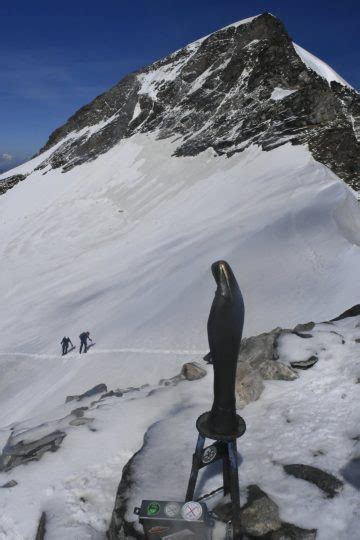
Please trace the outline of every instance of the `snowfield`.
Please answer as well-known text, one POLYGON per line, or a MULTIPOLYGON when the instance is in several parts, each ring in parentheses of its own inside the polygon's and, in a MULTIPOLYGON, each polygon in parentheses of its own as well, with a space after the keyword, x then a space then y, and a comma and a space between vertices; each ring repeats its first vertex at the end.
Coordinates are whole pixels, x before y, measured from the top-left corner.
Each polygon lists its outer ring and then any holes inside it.
POLYGON ((4 268, 0 286, 4 316, 1 321, 2 351, 57 354, 59 338, 66 334, 75 337, 84 329, 91 330, 100 348, 144 347, 150 349, 207 349, 205 329, 213 288, 210 264, 221 257, 232 265, 243 292, 247 309, 244 335, 254 334, 276 326, 292 326, 302 320, 331 318, 359 301, 357 269, 360 261, 360 212, 354 193, 328 169, 315 161, 305 148, 285 145, 270 152, 262 152, 256 146, 230 158, 213 156, 211 149, 196 157, 172 158, 172 141, 156 141, 152 136, 138 135, 122 142, 105 154, 64 174, 60 170, 34 171, 28 178, 0 198, 1 252, 4 268))
MULTIPOLYGON (((164 427, 151 430, 163 436, 172 428, 180 434, 176 442, 185 469, 171 467, 158 487, 164 497, 183 497, 194 444, 196 416, 211 405, 212 373, 201 380, 167 387, 158 381, 176 376, 185 361, 198 360, 207 350, 206 323, 215 287, 210 271, 211 262, 225 258, 231 265, 242 289, 246 308, 245 336, 280 326, 289 328, 300 322, 329 320, 359 301, 360 215, 355 193, 324 166, 315 161, 306 148, 288 144, 266 153, 254 146, 230 158, 215 156, 211 149, 195 157, 174 158, 172 140, 155 140, 154 136, 138 135, 123 141, 107 153, 62 175, 61 170, 35 171, 40 157, 12 171, 32 174, 0 198, 1 254, 3 265, 0 292, 2 300, 0 362, 0 443, 3 448, 11 432, 25 441, 61 428, 67 433, 58 452, 45 454, 41 459, 0 474, 0 486, 14 478, 19 485, 1 490, 0 540, 33 540, 41 512, 48 513, 47 540, 82 539, 104 539, 123 466, 142 445, 144 433, 158 422, 164 427), (96 343, 87 356, 60 356, 60 339, 67 334, 76 344, 78 334, 87 329, 96 343), (105 383, 109 390, 128 389, 123 397, 109 397, 91 406, 95 398, 65 403, 67 395, 80 394, 98 383, 105 383), (84 425, 69 424, 74 420, 74 408, 87 405, 84 425)), ((360 524, 357 488, 347 483, 341 497, 327 500, 315 487, 285 475, 279 464, 305 460, 337 475, 356 454, 359 419, 357 404, 360 385, 355 384, 359 346, 354 340, 360 334, 358 318, 335 324, 347 343, 341 346, 324 334, 325 348, 317 365, 294 382, 270 381, 261 399, 241 411, 249 427, 238 448, 244 459, 240 467, 241 486, 257 482, 279 504, 282 518, 305 528, 319 528, 319 540, 355 539, 360 524), (326 453, 315 459, 312 452, 322 448, 326 453)), ((168 468, 170 461, 158 439, 156 467, 168 468)), ((284 359, 299 351, 300 344, 283 343, 284 359)), ((206 491, 219 483, 217 476, 207 479, 206 491)))

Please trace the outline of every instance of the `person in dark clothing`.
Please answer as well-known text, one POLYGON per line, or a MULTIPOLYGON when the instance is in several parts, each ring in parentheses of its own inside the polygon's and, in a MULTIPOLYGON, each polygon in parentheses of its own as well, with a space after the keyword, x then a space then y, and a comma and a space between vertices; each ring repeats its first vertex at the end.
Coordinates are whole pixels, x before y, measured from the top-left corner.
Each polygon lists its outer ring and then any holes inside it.
POLYGON ((71 344, 71 347, 73 347, 73 345, 70 338, 68 337, 63 337, 62 342, 61 340, 62 350, 62 355, 66 355, 68 351, 69 344, 71 344))
POLYGON ((87 354, 88 346, 87 340, 90 340, 92 342, 91 338, 89 336, 89 332, 84 332, 79 335, 80 341, 80 353, 81 355, 83 349, 85 354, 86 352, 87 354))

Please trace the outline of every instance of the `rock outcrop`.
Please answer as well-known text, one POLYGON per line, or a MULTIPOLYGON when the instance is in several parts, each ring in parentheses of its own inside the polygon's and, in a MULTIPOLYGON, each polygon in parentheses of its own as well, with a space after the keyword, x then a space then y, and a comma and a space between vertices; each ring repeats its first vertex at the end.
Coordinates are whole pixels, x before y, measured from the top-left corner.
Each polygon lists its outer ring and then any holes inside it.
MULTIPOLYGON (((0 459, 0 471, 7 471, 21 464, 23 464, 33 460, 39 460, 44 453, 48 451, 54 452, 59 449, 67 433, 57 430, 34 440, 30 438, 27 440, 19 435, 17 436, 10 435, 10 436, 2 452, 0 459)), ((29 436, 25 432, 24 437, 29 436)))
POLYGON ((159 138, 176 138, 175 156, 193 156, 210 147, 218 154, 234 155, 254 143, 266 151, 288 142, 295 145, 307 144, 315 159, 326 165, 355 189, 360 188, 360 148, 359 137, 360 115, 360 95, 350 87, 335 81, 330 83, 305 64, 281 21, 267 12, 243 24, 231 25, 193 43, 144 69, 128 75, 112 88, 75 113, 65 124, 53 132, 41 152, 60 144, 55 152, 39 166, 40 170, 48 165, 66 170, 97 157, 111 148, 122 139, 137 133, 156 132, 159 138))
POLYGON ((185 379, 190 381, 197 380, 206 376, 207 372, 204 368, 203 368, 196 362, 189 362, 184 364, 182 368, 181 373, 185 378, 185 379))
POLYGON ((26 174, 17 174, 19 175, 14 175, 7 177, 4 179, 0 180, 0 195, 4 194, 4 193, 13 187, 20 182, 24 181, 28 175, 26 174))
POLYGON ((285 472, 290 475, 294 476, 294 477, 314 484, 325 493, 327 497, 332 498, 340 492, 343 487, 343 482, 332 475, 315 467, 302 464, 289 464, 283 466, 285 472))
POLYGON ((80 395, 67 396, 66 399, 66 403, 70 402, 71 401, 79 401, 85 398, 91 397, 98 394, 105 393, 107 392, 107 387, 104 383, 100 383, 87 391, 84 393, 80 395))
POLYGON ((249 402, 257 400, 260 396, 264 388, 263 380, 294 380, 299 376, 295 370, 281 362, 277 349, 277 342, 281 334, 293 333, 291 330, 284 330, 280 328, 276 328, 270 332, 247 338, 242 340, 238 363, 236 379, 236 389, 237 403, 238 407, 243 407, 249 402))

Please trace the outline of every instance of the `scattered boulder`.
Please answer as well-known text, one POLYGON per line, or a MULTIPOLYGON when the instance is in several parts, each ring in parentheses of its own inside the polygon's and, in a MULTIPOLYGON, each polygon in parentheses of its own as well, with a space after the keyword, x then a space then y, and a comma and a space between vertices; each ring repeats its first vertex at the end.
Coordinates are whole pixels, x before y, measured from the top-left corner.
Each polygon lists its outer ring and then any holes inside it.
POLYGON ((276 328, 268 333, 264 333, 257 336, 246 338, 242 340, 238 363, 236 379, 236 395, 238 407, 243 407, 250 402, 259 399, 264 387, 263 380, 285 380, 290 381, 295 380, 298 376, 297 372, 290 367, 279 361, 279 357, 277 346, 279 336, 286 333, 291 333, 293 331, 279 328, 276 328))
POLYGON ((267 494, 260 489, 257 485, 250 485, 248 488, 248 501, 241 510, 241 521, 245 534, 246 534, 256 537, 261 537, 273 531, 277 531, 281 526, 281 521, 279 515, 279 509, 275 502, 270 499, 267 494))
MULTIPOLYGON (((8 471, 17 466, 33 460, 39 460, 44 453, 48 451, 55 452, 60 446, 66 435, 64 432, 57 430, 36 440, 28 440, 20 439, 19 435, 15 436, 11 434, 2 452, 0 460, 0 471, 8 471)), ((26 438, 26 432, 22 435, 26 438)))
POLYGON ((360 304, 358 304, 347 310, 337 317, 331 320, 334 321, 342 320, 349 317, 354 317, 360 315, 360 304))
POLYGON ((122 397, 124 393, 123 391, 119 390, 112 390, 108 392, 107 392, 101 396, 101 399, 104 399, 108 397, 122 397))
POLYGON ((70 414, 75 416, 76 417, 81 417, 83 416, 85 411, 88 410, 88 407, 80 407, 73 410, 72 410, 70 414))
POLYGON ((276 531, 271 533, 269 540, 316 540, 317 529, 305 529, 301 528, 289 523, 283 522, 281 528, 276 531))
POLYGON ((271 360, 267 360, 262 363, 259 367, 259 372, 264 380, 285 380, 290 381, 294 380, 298 378, 298 374, 292 369, 286 365, 279 361, 271 360))
POLYGON ((46 513, 44 512, 42 512, 39 522, 37 532, 35 539, 36 540, 44 540, 46 531, 46 513))
POLYGON ((181 371, 181 374, 189 381, 197 380, 203 378, 207 373, 207 371, 203 368, 196 362, 190 362, 184 364, 181 371))
POLYGON ((282 332, 281 328, 277 327, 268 333, 264 333, 251 337, 242 339, 240 352, 238 360, 239 363, 248 362, 252 368, 256 369, 265 361, 277 360, 279 356, 276 348, 278 338, 282 332))
POLYGON ((67 396, 65 402, 67 403, 74 400, 79 401, 85 398, 93 396, 100 393, 107 392, 107 386, 103 383, 102 383, 95 386, 84 393, 80 395, 67 396))
MULTIPOLYGON (((250 485, 248 488, 248 501, 241 509, 241 520, 246 538, 253 540, 315 540, 316 536, 316 529, 304 529, 296 526, 290 523, 280 521, 278 506, 271 498, 256 485, 250 485)), ((225 523, 231 522, 232 514, 232 507, 230 502, 219 502, 213 510, 219 520, 225 523)))
POLYGON ((264 388, 263 380, 260 374, 254 370, 247 364, 239 364, 238 366, 235 386, 237 407, 243 407, 250 402, 258 400, 264 388))
POLYGON ((133 523, 126 520, 127 504, 129 493, 134 483, 134 480, 132 476, 133 471, 136 467, 136 462, 139 458, 147 443, 148 436, 145 433, 143 445, 130 459, 123 468, 120 482, 117 490, 114 507, 110 523, 109 528, 106 534, 109 540, 125 540, 128 538, 143 539, 144 535, 139 533, 135 528, 133 523))
POLYGON ((94 418, 81 417, 77 417, 70 421, 69 424, 73 426, 87 425, 92 423, 94 420, 94 418))
POLYGON ((318 357, 314 355, 311 355, 307 360, 290 362, 291 367, 297 369, 304 369, 302 370, 308 369, 314 366, 318 361, 318 357))
POLYGON ((314 328, 315 324, 315 323, 311 321, 311 322, 296 325, 293 331, 296 333, 308 332, 312 330, 314 328))
POLYGON ((294 330, 293 333, 299 337, 305 339, 309 339, 313 337, 313 335, 312 334, 299 332, 294 330))
POLYGON ((24 181, 28 175, 29 174, 17 174, 19 175, 14 175, 1 180, 0 181, 0 195, 4 194, 7 191, 12 188, 17 184, 20 182, 24 181))
POLYGON ((14 487, 19 484, 18 483, 16 480, 11 480, 1 486, 0 487, 1 488, 10 488, 14 487))
POLYGON ((340 492, 343 487, 343 482, 334 476, 315 467, 302 464, 289 464, 282 467, 287 474, 294 476, 296 478, 301 479, 314 484, 328 496, 326 497, 332 498, 340 492))

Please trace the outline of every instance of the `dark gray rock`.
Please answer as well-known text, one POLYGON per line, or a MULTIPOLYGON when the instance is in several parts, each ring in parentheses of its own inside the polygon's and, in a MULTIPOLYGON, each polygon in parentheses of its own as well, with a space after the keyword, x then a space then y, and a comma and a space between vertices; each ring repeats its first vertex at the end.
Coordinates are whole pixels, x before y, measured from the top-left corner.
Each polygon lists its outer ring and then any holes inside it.
POLYGON ((245 534, 254 537, 262 537, 270 532, 278 530, 281 526, 281 521, 279 515, 279 509, 275 502, 270 499, 266 493, 261 490, 257 485, 250 485, 248 488, 248 501, 241 510, 241 521, 245 534))
POLYGON ((343 482, 334 476, 315 467, 302 464, 289 464, 283 466, 284 471, 288 474, 311 483, 315 485, 327 495, 327 497, 332 498, 340 492, 343 487, 343 482))
POLYGON ((263 380, 285 380, 290 381, 295 380, 298 376, 297 372, 280 361, 277 346, 279 337, 284 334, 292 333, 292 331, 286 329, 276 328, 270 332, 261 334, 257 336, 246 338, 242 340, 238 363, 236 378, 236 395, 238 407, 243 407, 249 402, 257 400, 260 396, 264 388, 263 380))
POLYGON ((293 332, 298 333, 309 332, 314 328, 315 324, 315 323, 311 321, 311 322, 296 325, 293 332))
POLYGON ((100 393, 107 392, 107 386, 103 383, 102 383, 95 386, 84 393, 80 395, 67 396, 66 399, 66 403, 74 400, 79 401, 85 398, 91 397, 95 395, 100 393))
MULTIPOLYGON (((270 499, 268 495, 264 492, 256 485, 248 486, 248 501, 241 510, 242 523, 247 540, 315 540, 316 536, 316 529, 304 529, 296 526, 290 523, 281 522, 279 518, 279 511, 277 505, 270 499)), ((218 519, 227 524, 232 519, 232 510, 230 502, 220 502, 214 507, 213 511, 218 519)))
POLYGON ((308 369, 314 366, 318 361, 318 357, 314 355, 311 355, 307 360, 290 362, 292 368, 297 369, 308 369))
POLYGON ((46 435, 36 440, 26 440, 27 432, 22 434, 23 438, 22 440, 19 435, 15 436, 11 435, 10 436, 2 452, 0 460, 0 471, 8 471, 17 466, 33 460, 39 460, 44 453, 48 451, 57 451, 66 435, 67 434, 58 430, 46 435))
POLYGON ((11 480, 6 483, 0 486, 0 488, 11 488, 16 486, 17 484, 18 486, 18 482, 14 480, 11 480))
POLYGON ((22 181, 25 180, 28 175, 18 174, 19 175, 14 175, 1 180, 0 181, 0 195, 4 194, 7 191, 12 188, 17 184, 22 181))
POLYGON ((73 410, 72 410, 70 414, 75 416, 76 417, 80 417, 84 416, 84 412, 89 409, 87 408, 89 407, 80 407, 73 410))
POLYGON ((69 422, 70 425, 74 426, 78 426, 91 424, 94 420, 94 418, 81 417, 77 417, 69 422))
POLYGON ((104 399, 108 397, 122 397, 124 394, 124 392, 120 390, 116 390, 114 391, 112 390, 106 393, 101 396, 101 399, 104 399))
POLYGON ((130 491, 134 483, 132 472, 136 467, 136 462, 140 457, 141 453, 146 445, 147 439, 147 435, 145 435, 142 448, 132 456, 123 469, 121 478, 116 495, 114 507, 108 531, 107 532, 107 538, 110 540, 124 540, 127 538, 143 539, 144 535, 139 533, 134 527, 133 523, 127 521, 125 517, 127 510, 127 502, 130 491))
POLYGON ((293 333, 299 337, 305 339, 309 339, 313 337, 313 335, 308 333, 306 333, 298 332, 294 330, 293 333))
POLYGON ((258 400, 264 388, 263 379, 261 375, 255 370, 251 368, 248 364, 244 363, 245 364, 238 364, 235 387, 237 406, 239 408, 243 407, 250 402, 258 400))
POLYGON ((200 379, 207 375, 207 371, 203 368, 196 362, 188 362, 190 363, 185 363, 182 368, 181 373, 185 378, 186 380, 191 381, 200 379))
POLYGON ((128 75, 115 86, 80 109, 64 125, 53 132, 42 151, 47 150, 70 134, 103 121, 109 122, 98 132, 63 142, 50 158, 42 163, 39 168, 49 165, 54 168, 62 167, 64 171, 84 162, 92 160, 112 147, 122 139, 139 132, 156 132, 159 139, 177 136, 178 144, 174 154, 178 156, 193 156, 210 147, 219 155, 223 154, 230 156, 254 144, 267 151, 287 142, 294 144, 307 144, 315 159, 326 165, 356 190, 360 185, 360 157, 358 135, 360 119, 360 97, 357 92, 336 82, 329 83, 304 64, 296 52, 291 39, 281 21, 267 12, 247 24, 221 29, 193 45, 176 52, 144 69, 128 75), (157 77, 155 98, 141 89, 141 78, 156 70, 168 71, 177 66, 176 78, 169 80, 161 75, 157 77), (281 100, 272 99, 272 92, 277 87, 294 92, 281 100), (140 112, 133 118, 136 105, 140 112))
POLYGON ((239 363, 248 362, 252 368, 256 369, 265 361, 270 361, 277 360, 279 356, 277 350, 277 342, 279 337, 284 331, 280 328, 276 328, 268 333, 263 333, 253 337, 245 338, 242 340, 239 358, 239 363))
POLYGON ((281 528, 274 532, 272 532, 267 540, 315 540, 317 531, 316 529, 305 529, 301 528, 289 523, 282 523, 281 528))
POLYGON ((44 540, 46 531, 46 513, 44 512, 42 512, 39 522, 37 532, 35 539, 36 540, 44 540))
POLYGON ((357 304, 352 307, 344 312, 340 315, 332 320, 333 321, 343 320, 343 319, 351 317, 359 316, 360 314, 360 304, 357 304))
POLYGON ((267 360, 260 364, 258 370, 264 380, 285 380, 290 381, 294 380, 298 378, 298 374, 291 368, 279 361, 272 360, 272 361, 267 360))

